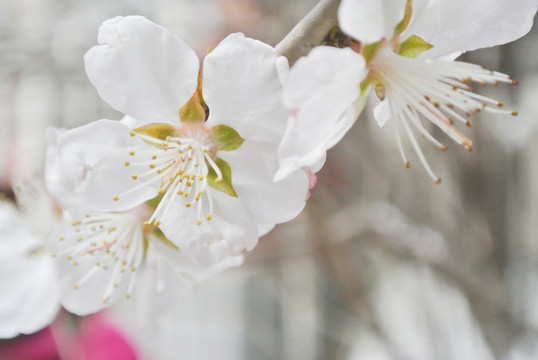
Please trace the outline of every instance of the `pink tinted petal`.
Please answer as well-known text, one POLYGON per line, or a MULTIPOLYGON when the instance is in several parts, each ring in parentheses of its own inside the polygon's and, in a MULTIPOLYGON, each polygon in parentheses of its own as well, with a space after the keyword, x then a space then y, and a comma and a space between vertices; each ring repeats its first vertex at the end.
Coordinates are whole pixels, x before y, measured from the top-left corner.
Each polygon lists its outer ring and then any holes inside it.
POLYGON ((140 16, 129 16, 127 17, 118 17, 105 21, 99 30, 98 40, 99 44, 88 51, 85 57, 86 73, 102 98, 117 110, 145 123, 158 122, 179 125, 178 109, 192 96, 196 87, 199 64, 197 56, 191 48, 167 30, 140 16))
POLYGON ((13 341, 1 347, 0 352, 1 358, 5 360, 55 360, 59 358, 59 356, 55 339, 50 328, 46 328, 36 333, 28 336, 22 336, 13 341))
POLYGON ((77 358, 88 360, 135 360, 140 358, 133 344, 114 326, 101 314, 87 316, 81 320, 78 330, 80 340, 78 348, 78 354, 77 358))

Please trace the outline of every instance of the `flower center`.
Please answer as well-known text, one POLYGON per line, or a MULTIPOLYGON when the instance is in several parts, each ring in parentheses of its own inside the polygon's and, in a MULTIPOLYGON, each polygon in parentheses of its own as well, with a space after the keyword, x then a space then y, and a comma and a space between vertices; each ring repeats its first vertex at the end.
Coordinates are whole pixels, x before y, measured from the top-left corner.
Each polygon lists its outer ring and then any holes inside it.
POLYGON ((81 278, 73 285, 73 289, 78 289, 100 271, 108 271, 110 277, 103 295, 103 304, 107 301, 114 291, 125 278, 129 279, 129 284, 125 297, 130 298, 135 283, 136 271, 144 261, 146 247, 144 233, 141 225, 142 217, 148 212, 140 207, 132 211, 121 213, 98 213, 87 215, 82 219, 73 222, 71 231, 67 232, 57 240, 65 244, 66 249, 52 255, 54 256, 67 255, 67 260, 76 266, 86 261, 91 256, 96 258, 95 265, 81 278))
POLYGON ((145 150, 136 152, 132 151, 129 154, 139 161, 125 163, 126 167, 131 164, 141 166, 148 166, 149 170, 145 173, 132 175, 132 179, 141 182, 122 194, 115 196, 114 201, 127 194, 160 180, 160 188, 158 193, 162 198, 149 220, 145 222, 145 226, 153 225, 159 226, 164 216, 179 198, 187 208, 197 208, 196 224, 201 225, 204 219, 208 221, 212 219, 213 209, 213 203, 211 195, 208 191, 208 177, 212 174, 216 175, 214 181, 218 183, 224 178, 219 166, 214 161, 218 148, 215 144, 214 135, 212 131, 206 128, 204 124, 184 124, 172 135, 163 140, 140 133, 131 133, 152 145, 145 150))
POLYGON ((479 111, 517 115, 517 112, 502 110, 503 103, 472 92, 470 82, 476 82, 484 86, 489 83, 497 86, 500 82, 516 84, 509 76, 475 65, 456 61, 452 62, 437 60, 405 57, 394 53, 391 44, 382 44, 368 64, 370 71, 368 78, 369 83, 374 86, 380 100, 386 99, 390 118, 396 120, 395 127, 399 149, 406 166, 410 166, 402 147, 398 128, 402 126, 428 173, 436 182, 440 182, 427 163, 413 134, 413 128, 442 150, 446 150, 447 146, 438 142, 424 127, 420 119, 425 118, 437 126, 455 141, 470 151, 472 142, 454 125, 458 122, 471 126, 470 117, 479 111))

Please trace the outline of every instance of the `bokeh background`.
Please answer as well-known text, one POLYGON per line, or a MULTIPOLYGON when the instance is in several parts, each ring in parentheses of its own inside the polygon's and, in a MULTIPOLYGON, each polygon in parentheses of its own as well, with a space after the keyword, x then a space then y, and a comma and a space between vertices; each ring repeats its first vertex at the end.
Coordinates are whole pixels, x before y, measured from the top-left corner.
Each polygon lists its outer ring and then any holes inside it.
MULTIPOLYGON (((423 141, 423 150, 442 183, 435 186, 408 148, 412 164, 409 170, 402 164, 391 129, 377 128, 369 105, 343 141, 329 152, 327 162, 304 212, 292 222, 276 227, 246 258, 246 263, 192 289, 179 290, 170 301, 175 303, 170 310, 149 315, 139 313, 146 308, 133 299, 105 312, 135 346, 141 359, 413 359, 498 359, 515 360, 538 359, 538 31, 535 27, 527 36, 511 44, 465 54, 461 59, 511 74, 520 85, 479 88, 479 92, 505 102, 507 108, 519 110, 518 117, 480 114, 466 132, 473 138, 475 152, 469 153, 451 142, 438 130, 432 132, 452 146, 444 154, 423 141)), ((84 73, 83 54, 96 43, 97 28, 105 19, 118 15, 141 14, 166 27, 185 40, 202 56, 230 32, 240 31, 274 46, 317 2, 313 0, 114 0, 0 0, 0 189, 8 192, 12 183, 33 175, 42 168, 45 142, 44 131, 48 126, 74 127, 102 118, 118 119, 122 116, 100 99, 84 73)))

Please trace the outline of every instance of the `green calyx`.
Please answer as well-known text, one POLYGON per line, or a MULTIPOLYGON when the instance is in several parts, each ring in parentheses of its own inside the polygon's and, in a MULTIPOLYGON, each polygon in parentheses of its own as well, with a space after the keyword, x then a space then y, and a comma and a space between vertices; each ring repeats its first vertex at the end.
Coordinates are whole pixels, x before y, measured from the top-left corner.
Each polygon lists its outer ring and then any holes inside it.
POLYGON ((175 131, 175 127, 169 124, 165 123, 152 123, 132 130, 133 133, 144 135, 158 139, 165 140, 169 137, 174 135, 175 131))
POLYGON ((420 37, 416 35, 412 35, 398 46, 397 52, 399 55, 410 58, 415 58, 423 52, 433 48, 433 45, 429 43, 420 37))
POLYGON ((237 194, 234 189, 232 185, 231 170, 229 164, 225 161, 219 158, 215 158, 214 162, 219 169, 223 176, 219 178, 213 167, 210 166, 207 176, 207 182, 211 187, 228 195, 233 197, 237 197, 237 194))
POLYGON ((412 15, 412 0, 407 0, 403 19, 397 24, 394 30, 394 34, 397 35, 401 34, 408 26, 410 22, 412 15))
POLYGON ((364 45, 361 53, 367 64, 372 58, 373 58, 377 51, 384 41, 384 39, 383 38, 382 40, 372 43, 364 45))
POLYGON ((219 150, 223 150, 228 151, 234 150, 240 147, 245 140, 239 135, 237 131, 230 127, 226 125, 217 125, 212 128, 213 133, 215 137, 215 144, 219 150))
POLYGON ((179 114, 181 122, 183 123, 200 124, 205 122, 208 116, 208 108, 203 98, 202 89, 202 71, 200 68, 198 75, 198 84, 196 89, 193 95, 179 110, 179 114))

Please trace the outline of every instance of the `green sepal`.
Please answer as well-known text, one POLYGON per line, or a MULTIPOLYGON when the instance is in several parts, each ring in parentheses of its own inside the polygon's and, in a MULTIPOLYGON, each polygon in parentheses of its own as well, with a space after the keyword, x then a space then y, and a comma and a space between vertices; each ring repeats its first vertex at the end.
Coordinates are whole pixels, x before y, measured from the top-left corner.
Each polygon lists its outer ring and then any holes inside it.
POLYGON ((385 87, 381 82, 377 82, 374 87, 374 90, 378 98, 382 101, 385 99, 386 95, 386 89, 385 87))
POLYGON ((380 46, 384 41, 384 39, 381 40, 373 43, 372 43, 364 45, 362 49, 362 54, 364 58, 367 63, 373 58, 380 46))
POLYGON ((237 132, 237 131, 230 127, 226 125, 217 125, 212 128, 215 138, 215 142, 219 150, 223 150, 228 151, 234 150, 240 147, 244 140, 237 132))
POLYGON ((402 56, 409 58, 415 58, 423 52, 433 48, 433 45, 429 43, 420 37, 416 35, 412 35, 406 40, 400 44, 397 53, 402 56))
POLYGON ((360 82, 360 95, 363 96, 366 94, 368 89, 370 85, 369 81, 366 79, 360 82))
POLYGON ((154 227, 154 229, 153 230, 156 236, 156 238, 164 244, 168 246, 177 251, 179 251, 179 249, 177 245, 170 241, 158 227, 154 227))
POLYGON ((200 69, 198 73, 198 82, 197 87, 192 97, 180 108, 179 113, 180 118, 182 122, 187 123, 200 124, 204 123, 207 119, 208 115, 208 108, 203 98, 202 89, 202 69, 200 69))
POLYGON ((157 196, 151 199, 146 201, 146 205, 147 204, 154 210, 156 210, 158 206, 164 195, 157 195, 157 196))
POLYGON ((204 123, 206 118, 206 114, 204 108, 201 103, 200 98, 199 91, 196 91, 194 96, 189 99, 186 104, 182 106, 179 111, 179 115, 182 123, 188 123, 199 124, 204 123))
POLYGON ((135 133, 144 135, 152 137, 161 140, 165 140, 169 137, 174 135, 176 128, 170 124, 162 123, 153 123, 131 130, 135 133))
POLYGON ((207 176, 207 181, 209 185, 215 189, 233 197, 238 197, 232 185, 231 170, 229 164, 225 161, 219 158, 213 160, 220 170, 222 174, 222 179, 219 181, 217 181, 217 175, 215 171, 212 166, 208 165, 209 170, 207 176))
POLYGON ((406 29, 410 22, 412 14, 412 0, 407 0, 404 16, 402 20, 397 24, 394 30, 394 34, 396 35, 400 34, 406 29))

